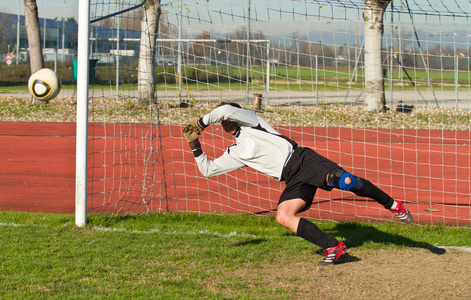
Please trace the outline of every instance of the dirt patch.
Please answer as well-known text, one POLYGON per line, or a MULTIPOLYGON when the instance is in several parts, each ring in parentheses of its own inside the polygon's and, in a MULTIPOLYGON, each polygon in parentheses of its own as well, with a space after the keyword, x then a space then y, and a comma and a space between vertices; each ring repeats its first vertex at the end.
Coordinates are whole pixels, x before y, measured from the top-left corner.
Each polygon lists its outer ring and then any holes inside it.
POLYGON ((249 285, 256 282, 263 281, 266 295, 272 295, 276 298, 280 289, 287 291, 290 299, 428 299, 432 298, 449 299, 469 299, 471 295, 471 253, 460 249, 446 249, 445 254, 436 254, 426 249, 415 249, 349 250, 346 256, 342 256, 339 264, 327 266, 320 266, 316 263, 323 257, 315 254, 307 261, 299 261, 279 267, 272 265, 254 269, 240 269, 232 271, 234 275, 244 277, 249 285))

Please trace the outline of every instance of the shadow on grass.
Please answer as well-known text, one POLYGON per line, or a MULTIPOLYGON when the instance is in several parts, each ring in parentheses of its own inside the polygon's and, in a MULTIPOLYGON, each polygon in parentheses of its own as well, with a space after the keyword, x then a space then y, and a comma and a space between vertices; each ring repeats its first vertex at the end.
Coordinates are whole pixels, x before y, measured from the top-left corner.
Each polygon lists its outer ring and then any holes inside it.
POLYGON ((234 246, 241 246, 252 245, 256 245, 260 244, 267 241, 265 240, 267 239, 262 239, 258 238, 256 239, 252 239, 247 241, 234 243, 234 246))
POLYGON ((416 241, 410 238, 405 237, 398 234, 393 234, 384 232, 368 224, 361 224, 354 222, 348 222, 344 223, 338 223, 331 229, 326 231, 326 232, 335 236, 339 236, 344 237, 344 241, 348 248, 352 248, 357 247, 369 242, 381 244, 393 244, 398 246, 422 248, 428 250, 434 254, 441 255, 446 253, 445 249, 424 242, 416 241))

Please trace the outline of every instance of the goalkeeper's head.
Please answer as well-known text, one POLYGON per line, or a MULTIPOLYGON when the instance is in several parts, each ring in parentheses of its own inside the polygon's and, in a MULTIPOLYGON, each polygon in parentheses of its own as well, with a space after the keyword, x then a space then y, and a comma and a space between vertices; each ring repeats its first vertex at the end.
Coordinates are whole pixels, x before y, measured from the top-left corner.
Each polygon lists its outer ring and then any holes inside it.
POLYGON ((233 102, 226 102, 224 101, 220 103, 217 107, 219 107, 223 106, 228 105, 239 108, 243 108, 237 103, 233 102))
POLYGON ((226 120, 222 121, 222 119, 220 122, 224 130, 229 133, 234 134, 237 130, 239 127, 238 123, 231 121, 226 120))

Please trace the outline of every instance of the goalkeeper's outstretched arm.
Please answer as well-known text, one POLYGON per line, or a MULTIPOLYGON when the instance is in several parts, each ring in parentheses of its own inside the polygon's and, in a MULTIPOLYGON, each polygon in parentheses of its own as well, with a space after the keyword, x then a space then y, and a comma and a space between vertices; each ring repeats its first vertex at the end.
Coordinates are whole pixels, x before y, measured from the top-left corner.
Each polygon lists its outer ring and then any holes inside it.
POLYGON ((228 150, 225 151, 223 155, 216 159, 212 161, 207 158, 206 154, 202 151, 201 144, 198 139, 198 129, 196 128, 192 124, 188 124, 183 131, 183 135, 188 142, 193 153, 197 164, 199 169, 203 176, 210 177, 218 175, 232 171, 245 166, 246 165, 242 163, 229 155, 228 150))

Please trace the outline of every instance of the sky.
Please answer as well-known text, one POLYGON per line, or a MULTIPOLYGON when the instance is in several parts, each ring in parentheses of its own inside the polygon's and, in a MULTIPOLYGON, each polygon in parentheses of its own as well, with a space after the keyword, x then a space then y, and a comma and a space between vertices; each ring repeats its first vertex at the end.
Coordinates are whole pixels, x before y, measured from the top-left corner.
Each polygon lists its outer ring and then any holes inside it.
MULTIPOLYGON (((219 9, 226 10, 224 6, 229 7, 228 12, 239 14, 239 10, 246 10, 248 2, 251 1, 254 12, 260 6, 259 13, 265 14, 267 12, 263 8, 269 7, 274 8, 275 14, 278 9, 281 11, 286 10, 298 10, 302 11, 307 7, 314 13, 320 7, 326 12, 340 3, 346 3, 350 7, 361 7, 364 0, 344 0, 343 2, 338 0, 331 1, 325 0, 183 0, 184 7, 190 10, 195 7, 219 10, 219 9), (333 2, 333 5, 328 4, 333 2)), ((471 14, 471 0, 450 0, 446 1, 440 0, 397 0, 393 2, 396 8, 407 12, 405 3, 409 3, 411 10, 417 13, 421 11, 425 14, 440 11, 443 13, 452 12, 460 14, 471 14)), ((79 0, 36 0, 38 5, 39 17, 53 19, 57 17, 61 17, 65 14, 66 18, 74 17, 77 21, 78 17, 78 4, 79 0)), ((0 12, 5 12, 13 14, 17 14, 19 9, 22 15, 24 12, 24 7, 23 0, 0 0, 0 12)), ((180 0, 161 0, 164 6, 171 7, 170 10, 178 9, 180 0)), ((111 2, 138 2, 141 0, 107 0, 111 2)), ((91 0, 92 3, 101 3, 106 1, 91 0)), ((225 16, 230 19, 229 15, 225 16)))
MULTIPOLYGON (((349 18, 350 20, 361 19, 361 8, 364 0, 220 0, 183 0, 184 14, 186 19, 193 22, 185 26, 193 28, 197 33, 201 30, 226 31, 230 28, 245 26, 248 2, 251 1, 252 9, 251 17, 260 20, 269 20, 265 22, 257 22, 261 28, 251 28, 255 30, 259 30, 269 33, 271 29, 280 34, 280 29, 291 33, 296 28, 319 26, 329 28, 330 18, 349 18), (343 9, 339 3, 346 3, 350 7, 343 9), (281 24, 284 26, 271 26, 271 24, 281 24), (317 18, 320 13, 325 18, 317 18), (345 14, 356 14, 357 16, 349 16, 345 14), (304 17, 305 12, 308 17, 304 17)), ((394 8, 403 11, 401 21, 410 22, 405 3, 409 3, 411 9, 414 13, 414 18, 418 26, 425 17, 438 11, 442 14, 457 13, 463 15, 471 14, 471 0, 394 0, 394 8)), ((36 0, 38 5, 39 17, 53 19, 57 17, 74 18, 78 21, 78 4, 80 0, 36 0)), ((0 12, 5 12, 13 14, 24 14, 24 0, 0 0, 0 12)), ((179 5, 181 0, 161 0, 168 17, 175 22, 179 15, 179 5)), ((450 23, 454 20, 468 22, 470 18, 442 18, 444 22, 450 23)), ((107 0, 111 2, 138 2, 141 0, 107 0)), ((428 16, 428 26, 432 27, 437 21, 428 16)), ((107 1, 91 0, 92 3, 101 3, 107 1)), ((337 22, 334 26, 342 26, 342 22, 337 22)), ((346 30, 354 31, 354 28, 347 28, 346 30)))
MULTIPOLYGON (((361 14, 364 6, 364 0, 162 0, 163 10, 169 23, 177 25, 180 18, 180 1, 183 1, 183 37, 194 37, 206 31, 222 36, 247 26, 247 10, 249 1, 251 5, 251 17, 254 21, 250 27, 253 32, 263 32, 267 38, 274 37, 291 37, 293 33, 298 33, 300 37, 308 37, 310 41, 337 44, 351 44, 358 31, 361 37, 363 30, 361 14), (341 4, 346 4, 344 8, 341 4)), ((394 0, 394 10, 402 12, 394 15, 394 20, 395 28, 395 34, 400 26, 404 38, 414 41, 411 19, 408 13, 407 3, 413 13, 413 18, 421 43, 433 45, 437 43, 457 43, 458 47, 468 48, 471 40, 471 0, 394 0), (457 40, 452 36, 458 34, 457 40)), ((73 18, 78 22, 78 2, 87 0, 37 0, 39 18, 53 19, 57 17, 73 18)), ((0 12, 15 14, 24 14, 24 0, 0 0, 0 12)), ((118 3, 138 3, 143 0, 88 0, 93 3, 103 3, 107 1, 118 3)), ((385 24, 392 23, 389 5, 385 15, 385 24)), ((385 30, 385 36, 391 36, 392 27, 388 24, 385 30)), ((94 6, 95 11, 105 11, 98 5, 94 6)), ((90 12, 93 16, 93 7, 90 12)))
MULTIPOLYGON (((48 18, 53 19, 56 17, 62 18, 65 12, 65 17, 67 18, 74 17, 77 21, 78 15, 78 0, 37 0, 39 18, 48 18)), ((0 0, 0 12, 2 12, 14 14, 18 14, 18 10, 20 9, 20 14, 24 15, 24 0, 0 0)))
MULTIPOLYGON (((408 2, 412 10, 417 12, 422 10, 433 13, 436 10, 443 11, 462 12, 465 14, 470 13, 471 5, 470 0, 449 0, 445 1, 441 0, 397 0, 393 2, 396 8, 402 7, 405 11, 405 3, 408 2)), ((73 17, 78 20, 78 4, 79 0, 36 0, 38 5, 39 15, 40 18, 50 18, 61 17, 65 14, 66 18, 73 17)), ((313 7, 315 11, 319 6, 324 10, 330 10, 329 0, 250 0, 253 6, 267 7, 269 6, 278 8, 281 10, 285 9, 289 10, 294 9, 298 6, 302 9, 306 6, 313 7)), ((230 11, 234 10, 246 8, 249 0, 184 0, 183 2, 185 7, 194 7, 196 6, 203 7, 207 6, 217 10, 221 8, 225 10, 222 6, 231 5, 230 11)), ((18 13, 19 7, 23 15, 24 9, 23 0, 0 0, 0 11, 14 14, 18 13)), ((360 6, 364 0, 346 0, 342 1, 336 0, 331 2, 338 6, 340 2, 349 4, 347 6, 360 6)), ((162 3, 172 3, 172 7, 177 7, 181 0, 162 0, 162 3)), ((131 2, 140 0, 111 0, 111 2, 131 2)), ((104 1, 92 0, 92 3, 102 2, 104 1)), ((259 11, 263 13, 263 9, 259 11)))

